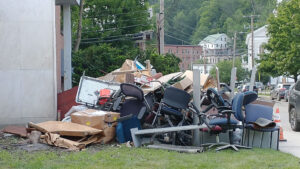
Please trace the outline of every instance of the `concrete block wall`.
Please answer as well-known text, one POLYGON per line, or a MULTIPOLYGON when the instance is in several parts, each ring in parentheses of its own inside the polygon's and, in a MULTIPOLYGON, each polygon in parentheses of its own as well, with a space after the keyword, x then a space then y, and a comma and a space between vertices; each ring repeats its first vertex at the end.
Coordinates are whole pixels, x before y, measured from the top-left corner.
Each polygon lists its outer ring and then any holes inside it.
POLYGON ((8 1, 0 1, 0 29, 1 33, 0 40, 0 126, 4 126, 10 124, 25 124, 30 121, 35 122, 39 122, 49 120, 55 120, 57 115, 56 108, 57 101, 56 72, 55 35, 55 0, 10 0, 8 1))

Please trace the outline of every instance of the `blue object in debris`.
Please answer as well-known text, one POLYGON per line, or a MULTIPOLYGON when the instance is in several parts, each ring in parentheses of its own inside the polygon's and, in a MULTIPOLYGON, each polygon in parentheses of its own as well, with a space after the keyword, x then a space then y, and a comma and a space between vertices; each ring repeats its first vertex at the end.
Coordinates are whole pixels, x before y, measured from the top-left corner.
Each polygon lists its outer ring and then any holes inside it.
POLYGON ((132 141, 131 133, 130 129, 135 128, 141 129, 141 127, 140 120, 135 116, 131 116, 127 117, 123 118, 125 119, 120 118, 117 125, 116 129, 117 141, 120 143, 124 143, 128 141, 132 141))
POLYGON ((138 70, 144 70, 145 68, 146 67, 142 65, 139 61, 135 60, 135 63, 138 70))

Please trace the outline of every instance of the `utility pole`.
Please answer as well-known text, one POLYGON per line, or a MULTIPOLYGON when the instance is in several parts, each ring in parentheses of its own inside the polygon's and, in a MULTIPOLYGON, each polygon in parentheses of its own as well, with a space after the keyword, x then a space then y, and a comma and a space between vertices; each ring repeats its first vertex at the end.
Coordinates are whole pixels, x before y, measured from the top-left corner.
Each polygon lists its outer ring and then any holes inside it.
POLYGON ((254 64, 254 19, 255 17, 259 17, 261 15, 251 15, 249 16, 243 16, 246 17, 250 17, 251 19, 251 26, 250 24, 251 30, 251 56, 252 64, 251 66, 253 70, 254 64))
POLYGON ((164 52, 164 0, 160 0, 160 9, 159 20, 159 24, 160 40, 160 52, 158 53, 163 54, 164 52))
POLYGON ((232 57, 233 61, 233 65, 232 68, 234 68, 235 62, 236 48, 236 31, 234 34, 234 40, 233 53, 233 59, 232 57))
POLYGON ((161 54, 160 45, 160 23, 159 25, 160 22, 159 16, 160 18, 160 16, 157 12, 156 14, 156 19, 157 33, 157 43, 158 53, 161 54))
POLYGON ((252 63, 252 70, 254 66, 254 24, 253 26, 254 22, 254 17, 255 16, 251 15, 251 49, 252 63))
POLYGON ((206 66, 207 62, 206 64, 206 46, 202 49, 204 49, 204 60, 203 58, 204 66, 204 74, 206 74, 206 68, 207 70, 206 66))

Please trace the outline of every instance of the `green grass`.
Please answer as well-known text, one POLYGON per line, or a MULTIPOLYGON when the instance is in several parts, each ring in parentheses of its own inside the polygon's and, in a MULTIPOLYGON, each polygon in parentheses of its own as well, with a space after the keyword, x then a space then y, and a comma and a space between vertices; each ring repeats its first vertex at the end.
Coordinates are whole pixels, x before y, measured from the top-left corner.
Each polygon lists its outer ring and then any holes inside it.
POLYGON ((291 155, 274 150, 264 149, 241 150, 240 152, 236 152, 229 150, 218 152, 213 151, 196 154, 189 154, 142 148, 130 148, 124 147, 118 148, 114 147, 111 147, 96 151, 88 149, 80 152, 62 152, 44 151, 29 153, 22 151, 10 151, 0 150, 0 168, 28 168, 32 169, 49 168, 85 168, 89 169, 98 168, 107 168, 111 169, 118 168, 126 169, 139 168, 147 169, 168 168, 172 169, 181 168, 197 168, 222 169, 226 168, 235 169, 233 168, 245 169, 256 168, 254 169, 265 168, 288 168, 293 169, 300 168, 299 159, 291 155))

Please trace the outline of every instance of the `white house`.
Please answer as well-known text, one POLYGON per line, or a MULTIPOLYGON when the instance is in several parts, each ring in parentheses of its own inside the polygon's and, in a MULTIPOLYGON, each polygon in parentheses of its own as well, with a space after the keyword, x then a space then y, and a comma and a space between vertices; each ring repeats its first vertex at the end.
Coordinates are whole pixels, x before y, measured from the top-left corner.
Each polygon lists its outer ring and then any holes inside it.
POLYGON ((216 34, 210 35, 203 39, 198 45, 199 45, 206 49, 227 49, 228 47, 228 43, 230 42, 230 38, 225 34, 223 33, 219 34, 220 33, 216 34))
POLYGON ((231 39, 225 34, 224 33, 220 34, 219 33, 217 34, 210 35, 203 39, 203 40, 197 45, 202 46, 203 50, 202 58, 204 58, 208 61, 205 63, 213 64, 213 65, 223 60, 228 60, 232 58, 232 49, 230 43, 231 45, 231 39))
MULTIPOLYGON (((268 41, 269 37, 267 35, 267 25, 266 25, 262 27, 261 27, 253 32, 254 36, 253 41, 254 46, 253 48, 254 60, 260 58, 259 55, 265 52, 263 45, 265 45, 268 41)), ((246 39, 246 44, 248 47, 248 70, 252 70, 252 38, 251 33, 248 33, 246 39)))

